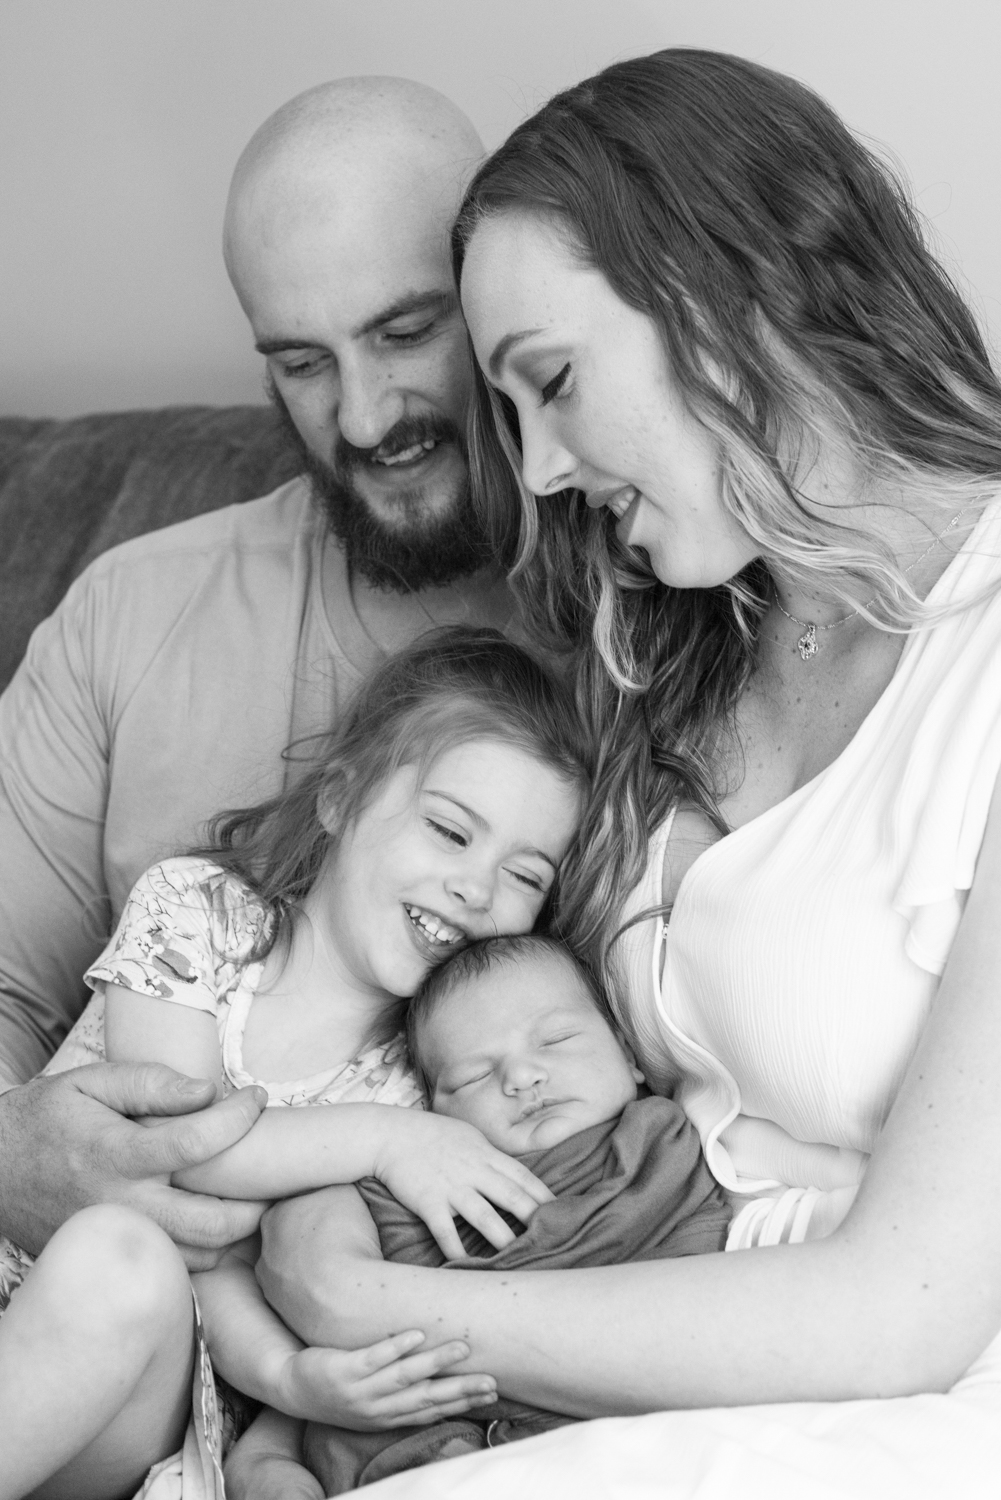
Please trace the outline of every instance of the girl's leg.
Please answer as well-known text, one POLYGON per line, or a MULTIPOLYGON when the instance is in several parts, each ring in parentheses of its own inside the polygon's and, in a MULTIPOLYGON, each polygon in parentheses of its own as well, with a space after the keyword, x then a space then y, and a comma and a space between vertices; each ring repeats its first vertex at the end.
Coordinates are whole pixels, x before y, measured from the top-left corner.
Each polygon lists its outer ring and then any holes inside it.
POLYGON ((80 1211, 54 1235, 0 1321, 0 1500, 30 1495, 40 1500, 105 1500, 134 1494, 149 1467, 181 1446, 189 1409, 194 1352, 194 1319, 190 1285, 182 1259, 167 1236, 156 1225, 128 1209, 101 1205, 80 1211))

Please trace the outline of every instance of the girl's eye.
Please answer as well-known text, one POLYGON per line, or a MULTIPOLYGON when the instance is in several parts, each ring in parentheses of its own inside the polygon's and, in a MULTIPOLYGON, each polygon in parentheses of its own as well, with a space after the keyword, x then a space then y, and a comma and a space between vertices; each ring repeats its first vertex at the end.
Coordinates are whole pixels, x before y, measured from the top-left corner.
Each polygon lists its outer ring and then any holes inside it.
POLYGON ((568 361, 553 378, 542 387, 540 405, 543 407, 550 403, 559 393, 565 385, 571 371, 571 365, 568 361))
POLYGON ((466 846, 468 841, 465 835, 457 830, 442 824, 429 817, 426 820, 429 826, 438 834, 449 841, 462 847, 466 846))
POLYGON ((539 878, 531 876, 512 869, 509 873, 519 882, 538 892, 543 891, 543 883, 539 878))

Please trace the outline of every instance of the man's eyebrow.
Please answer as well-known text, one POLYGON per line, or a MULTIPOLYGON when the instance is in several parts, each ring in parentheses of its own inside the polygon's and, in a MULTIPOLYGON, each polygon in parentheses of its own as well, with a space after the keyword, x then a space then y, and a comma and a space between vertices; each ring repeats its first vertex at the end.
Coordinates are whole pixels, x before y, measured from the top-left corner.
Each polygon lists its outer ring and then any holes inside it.
MULTIPOLYGON (((483 830, 489 830, 489 824, 474 810, 447 792, 429 787, 425 789, 426 794, 432 795, 447 800, 464 812, 477 827, 483 830)), ((558 867, 555 861, 543 850, 533 847, 526 847, 522 852, 526 854, 537 856, 549 865, 556 871, 558 867)))
MULTIPOLYGON (((416 292, 405 294, 354 329, 349 336, 359 337, 377 330, 402 317, 423 313, 438 315, 449 314, 457 309, 457 297, 453 291, 435 291, 431 292, 416 292)), ((266 356, 296 350, 325 347, 306 338, 287 335, 278 335, 255 342, 255 351, 266 356)))
POLYGON ((488 370, 494 378, 498 376, 501 364, 511 349, 531 337, 543 331, 539 328, 530 328, 508 334, 501 338, 490 357, 488 363, 488 370))

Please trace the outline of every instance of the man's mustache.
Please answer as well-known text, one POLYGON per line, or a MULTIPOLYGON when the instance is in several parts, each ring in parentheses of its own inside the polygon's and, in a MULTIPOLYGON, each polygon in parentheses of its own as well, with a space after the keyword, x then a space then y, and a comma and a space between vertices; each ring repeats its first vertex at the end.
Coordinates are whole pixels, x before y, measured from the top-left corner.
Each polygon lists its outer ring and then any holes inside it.
POLYGON ((402 417, 383 437, 377 446, 359 449, 342 437, 338 439, 334 454, 334 467, 336 472, 343 474, 392 457, 417 444, 450 442, 455 444, 465 459, 466 453, 464 435, 454 422, 441 415, 416 415, 402 417))

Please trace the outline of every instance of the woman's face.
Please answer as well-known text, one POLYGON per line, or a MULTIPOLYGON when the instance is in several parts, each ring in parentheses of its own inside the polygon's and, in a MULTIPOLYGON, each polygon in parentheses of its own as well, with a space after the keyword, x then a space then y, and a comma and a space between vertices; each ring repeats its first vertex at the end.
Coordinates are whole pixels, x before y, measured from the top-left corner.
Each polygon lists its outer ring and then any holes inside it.
POLYGON ((581 794, 555 771, 516 746, 488 739, 464 743, 438 756, 419 785, 415 768, 406 766, 394 773, 339 841, 304 904, 314 926, 319 929, 352 986, 374 994, 411 996, 428 970, 466 940, 531 931, 578 823, 581 794))
POLYGON ((579 265, 552 227, 532 216, 508 213, 487 218, 474 232, 468 248, 461 283, 462 304, 485 379, 515 402, 520 425, 525 484, 539 496, 573 487, 584 491, 589 507, 607 506, 619 520, 615 531, 622 543, 645 550, 658 579, 678 587, 707 587, 729 580, 759 553, 751 538, 720 504, 716 443, 686 410, 654 322, 622 301, 600 272, 579 265))

